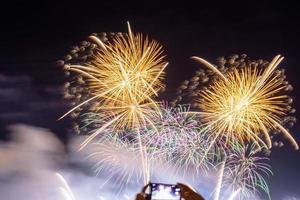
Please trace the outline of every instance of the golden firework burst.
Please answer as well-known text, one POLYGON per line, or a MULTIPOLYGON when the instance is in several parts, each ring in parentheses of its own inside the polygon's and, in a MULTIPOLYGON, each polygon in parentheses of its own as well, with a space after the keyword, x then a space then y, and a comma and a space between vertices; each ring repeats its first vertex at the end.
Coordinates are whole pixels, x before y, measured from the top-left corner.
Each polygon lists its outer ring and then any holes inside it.
POLYGON ((159 111, 156 100, 152 99, 164 88, 163 80, 164 78, 164 70, 168 63, 164 61, 165 56, 163 53, 162 46, 154 40, 150 40, 141 34, 133 34, 128 22, 128 34, 116 34, 109 42, 104 42, 97 37, 91 35, 90 39, 96 43, 98 47, 94 52, 90 61, 80 65, 76 64, 67 64, 63 67, 69 71, 82 76, 84 84, 79 86, 89 91, 89 96, 85 101, 81 102, 62 116, 62 118, 79 108, 84 106, 89 107, 90 111, 104 113, 103 126, 93 134, 83 144, 85 145, 95 137, 102 131, 109 126, 114 128, 116 132, 126 129, 134 129, 151 123, 149 116, 153 110, 159 111))
POLYGON ((200 62, 208 67, 220 77, 213 81, 209 87, 199 93, 196 101, 201 111, 200 113, 202 122, 211 133, 216 134, 216 138, 225 136, 226 140, 230 142, 236 140, 243 141, 253 141, 261 146, 271 148, 272 144, 270 134, 271 130, 280 130, 291 142, 296 149, 298 149, 298 145, 288 131, 281 124, 281 119, 288 114, 288 109, 287 102, 289 97, 285 93, 286 86, 280 76, 274 71, 283 58, 279 54, 269 64, 265 69, 260 69, 255 66, 247 65, 241 68, 234 68, 223 74, 211 64, 204 60, 198 57, 193 57, 196 61, 200 62))

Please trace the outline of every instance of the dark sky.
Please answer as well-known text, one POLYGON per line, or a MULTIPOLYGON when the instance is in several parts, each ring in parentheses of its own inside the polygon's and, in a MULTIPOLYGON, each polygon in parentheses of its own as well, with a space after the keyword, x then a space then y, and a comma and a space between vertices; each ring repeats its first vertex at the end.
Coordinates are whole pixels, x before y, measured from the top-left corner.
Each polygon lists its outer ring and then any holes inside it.
MULTIPOLYGON (((129 1, 108 1, 104 1, 54 2, 54 1, 34 3, 26 1, 19 3, 1 6, 0 22, 1 26, 0 57, 0 84, 1 88, 10 87, 23 94, 12 100, 5 100, 2 95, 0 111, 7 114, 10 110, 26 112, 31 117, 24 121, 22 117, 6 119, 0 122, 1 130, 7 123, 24 122, 50 128, 56 131, 61 130, 68 122, 56 122, 57 117, 64 112, 64 105, 56 106, 63 103, 55 86, 62 84, 63 76, 61 69, 55 66, 54 62, 64 56, 72 46, 83 40, 92 33, 105 31, 110 32, 126 31, 126 21, 129 20, 134 31, 146 33, 163 44, 170 63, 167 70, 167 85, 169 94, 184 80, 190 77, 198 66, 188 58, 193 55, 198 55, 212 62, 219 56, 228 56, 235 53, 240 54, 245 53, 253 59, 261 58, 270 60, 274 56, 280 53, 286 57, 281 66, 286 69, 287 78, 294 87, 295 107, 300 111, 300 81, 299 77, 300 65, 300 25, 299 5, 285 1, 278 3, 271 1, 248 1, 219 3, 215 1, 207 1, 203 3, 198 3, 185 1, 162 3, 158 1, 141 1, 137 2, 129 1), (40 113, 44 108, 35 109, 27 105, 31 100, 46 108, 50 101, 55 109, 46 113, 40 113), (16 77, 14 81, 7 81, 8 77, 16 77)), ((300 194, 300 153, 293 150, 287 141, 284 148, 274 150, 271 157, 274 175, 270 180, 270 189, 274 200, 281 199, 283 194, 300 194)), ((300 122, 291 130, 300 143, 300 122)), ((297 112, 295 117, 299 118, 300 112, 297 112)), ((6 93, 6 97, 10 95, 6 93)))

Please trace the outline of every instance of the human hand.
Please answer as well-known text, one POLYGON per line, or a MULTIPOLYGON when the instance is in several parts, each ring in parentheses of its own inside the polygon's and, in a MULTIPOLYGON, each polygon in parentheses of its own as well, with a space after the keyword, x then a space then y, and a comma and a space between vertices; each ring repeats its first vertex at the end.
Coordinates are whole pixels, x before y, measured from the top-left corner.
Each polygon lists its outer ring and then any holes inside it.
POLYGON ((188 186, 184 184, 180 183, 177 183, 177 185, 180 189, 181 193, 181 198, 185 199, 186 200, 205 200, 201 195, 196 192, 188 186))
POLYGON ((138 193, 135 200, 146 200, 145 196, 143 195, 145 194, 139 193, 138 193))
POLYGON ((135 199, 136 200, 147 200, 147 194, 145 192, 147 188, 149 185, 150 184, 148 184, 144 186, 141 192, 142 193, 138 193, 135 199))

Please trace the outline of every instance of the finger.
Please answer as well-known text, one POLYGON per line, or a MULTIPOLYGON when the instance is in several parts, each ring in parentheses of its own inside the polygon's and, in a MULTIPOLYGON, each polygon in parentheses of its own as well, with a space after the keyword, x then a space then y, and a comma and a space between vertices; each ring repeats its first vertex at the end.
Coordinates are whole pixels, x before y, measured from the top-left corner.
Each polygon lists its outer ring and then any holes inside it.
POLYGON ((190 200, 204 200, 204 198, 200 195, 197 193, 193 193, 195 192, 191 193, 186 193, 185 196, 181 196, 185 199, 190 200))
POLYGON ((150 184, 149 182, 148 184, 143 187, 142 191, 144 194, 147 188, 150 184))
POLYGON ((144 196, 143 195, 139 193, 138 195, 137 193, 136 200, 146 200, 144 196))
POLYGON ((189 187, 186 185, 181 183, 177 183, 177 185, 181 190, 182 191, 191 191, 190 187, 189 187))
POLYGON ((196 191, 191 185, 187 185, 182 183, 177 183, 178 186, 184 190, 189 191, 196 192, 196 191))
POLYGON ((189 199, 190 195, 191 196, 190 192, 181 192, 181 198, 188 199, 189 199))

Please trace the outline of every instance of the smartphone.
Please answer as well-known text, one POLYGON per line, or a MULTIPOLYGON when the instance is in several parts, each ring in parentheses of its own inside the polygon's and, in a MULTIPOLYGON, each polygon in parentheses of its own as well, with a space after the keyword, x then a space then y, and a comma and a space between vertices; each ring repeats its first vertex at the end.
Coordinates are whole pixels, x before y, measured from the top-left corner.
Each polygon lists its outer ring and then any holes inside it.
POLYGON ((151 188, 151 200, 180 200, 181 198, 180 192, 180 188, 176 185, 168 184, 156 183, 152 183, 150 184, 151 188))

